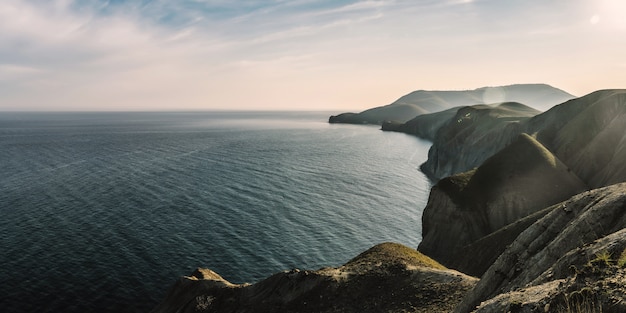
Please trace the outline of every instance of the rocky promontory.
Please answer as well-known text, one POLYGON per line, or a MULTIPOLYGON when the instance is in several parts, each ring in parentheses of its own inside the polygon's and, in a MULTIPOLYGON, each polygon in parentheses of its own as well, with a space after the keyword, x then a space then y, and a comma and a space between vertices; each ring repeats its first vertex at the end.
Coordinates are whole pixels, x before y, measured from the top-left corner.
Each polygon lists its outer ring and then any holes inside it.
POLYGON ((626 184, 623 183, 582 193, 549 208, 549 212, 541 219, 523 231, 486 272, 477 285, 463 300, 454 312, 471 312, 479 305, 478 312, 503 312, 515 310, 515 312, 557 312, 561 308, 561 312, 626 312, 626 184), (588 307, 585 311, 567 311, 562 309, 575 306, 588 307))
POLYGON ((232 284, 214 272, 208 269, 199 269, 190 276, 181 278, 171 289, 167 297, 153 312, 311 312, 450 312, 476 283, 477 279, 446 268, 413 249, 395 243, 385 243, 376 246, 359 255, 341 267, 333 268, 323 268, 315 271, 305 270, 294 270, 278 273, 255 284, 232 284))

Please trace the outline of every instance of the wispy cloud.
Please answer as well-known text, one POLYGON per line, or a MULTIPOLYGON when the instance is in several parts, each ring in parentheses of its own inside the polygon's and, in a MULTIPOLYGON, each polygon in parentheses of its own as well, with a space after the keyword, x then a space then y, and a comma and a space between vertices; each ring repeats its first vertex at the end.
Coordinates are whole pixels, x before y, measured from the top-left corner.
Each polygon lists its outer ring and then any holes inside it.
POLYGON ((336 95, 345 101, 349 86, 378 86, 383 83, 406 92, 408 88, 420 88, 415 76, 443 79, 444 69, 429 73, 415 73, 453 64, 464 67, 469 83, 477 80, 474 64, 500 62, 507 56, 517 56, 527 48, 538 57, 543 53, 556 53, 556 44, 545 43, 545 38, 557 38, 560 45, 573 36, 569 11, 557 3, 510 1, 506 5, 491 0, 417 0, 367 0, 363 1, 305 0, 252 0, 248 1, 196 0, 107 1, 103 0, 2 0, 0 7, 0 110, 14 103, 36 107, 45 101, 53 105, 72 107, 118 105, 120 110, 128 106, 152 105, 159 108, 184 103, 186 107, 201 107, 210 103, 237 103, 245 106, 263 98, 263 104, 292 103, 285 94, 277 91, 268 94, 267 90, 282 90, 287 84, 291 92, 328 96, 315 102, 337 103, 330 98, 336 95), (394 77, 382 82, 380 77, 394 77))

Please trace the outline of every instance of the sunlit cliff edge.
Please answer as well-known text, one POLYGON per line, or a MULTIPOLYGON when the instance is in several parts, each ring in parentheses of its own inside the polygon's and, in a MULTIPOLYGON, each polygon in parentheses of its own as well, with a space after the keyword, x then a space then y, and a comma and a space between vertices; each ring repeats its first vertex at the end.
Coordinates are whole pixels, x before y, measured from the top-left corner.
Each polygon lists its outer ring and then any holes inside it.
POLYGON ((200 269, 188 277, 182 277, 173 285, 165 299, 153 312, 577 312, 626 312, 626 162, 626 90, 601 90, 582 97, 565 101, 542 113, 521 103, 474 104, 423 115, 414 126, 429 130, 420 135, 434 141, 423 169, 435 182, 423 215, 423 240, 417 250, 392 243, 378 245, 339 267, 314 270, 293 270, 275 274, 255 284, 235 285, 208 269, 200 269))

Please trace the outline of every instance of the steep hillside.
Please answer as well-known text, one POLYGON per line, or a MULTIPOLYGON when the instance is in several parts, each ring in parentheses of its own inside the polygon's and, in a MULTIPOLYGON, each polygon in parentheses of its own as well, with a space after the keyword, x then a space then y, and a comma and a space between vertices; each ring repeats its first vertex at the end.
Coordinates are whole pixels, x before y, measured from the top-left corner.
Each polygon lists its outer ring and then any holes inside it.
MULTIPOLYGON (((433 187, 422 218, 422 241, 417 249, 447 266, 452 266, 458 264, 459 253, 463 248, 500 229, 523 218, 535 213, 548 206, 557 203, 585 190, 586 185, 557 158, 531 136, 522 134, 511 144, 484 162, 481 166, 474 170, 443 179, 433 187)), ((465 267, 455 269, 465 271, 465 267)))
POLYGON ((589 307, 583 312, 625 312, 626 305, 626 228, 626 184, 619 184, 583 193, 551 207, 547 215, 526 229, 506 250, 487 271, 478 284, 463 300, 454 312, 470 312, 480 305, 478 312, 504 312, 513 310, 517 312, 572 312, 565 309, 578 305, 589 307))
POLYGON ((369 109, 360 113, 343 113, 329 118, 329 123, 375 124, 382 125, 385 121, 400 123, 404 123, 419 115, 441 111, 455 107, 487 103, 510 102, 520 102, 535 107, 549 107, 575 97, 561 90, 545 84, 520 84, 498 87, 485 87, 472 90, 458 91, 429 91, 423 90, 415 91, 404 96, 389 105, 369 109))
POLYGON ((586 96, 565 102, 531 118, 519 118, 514 121, 510 120, 505 123, 496 123, 493 117, 490 122, 480 121, 480 127, 472 127, 458 122, 464 114, 457 114, 442 127, 436 135, 427 160, 420 168, 434 180, 469 170, 481 164, 489 157, 506 146, 521 133, 535 134, 536 138, 568 166, 584 181, 592 187, 598 187, 626 180, 626 166, 621 162, 626 156, 626 137, 626 90, 604 90, 595 92, 586 96))

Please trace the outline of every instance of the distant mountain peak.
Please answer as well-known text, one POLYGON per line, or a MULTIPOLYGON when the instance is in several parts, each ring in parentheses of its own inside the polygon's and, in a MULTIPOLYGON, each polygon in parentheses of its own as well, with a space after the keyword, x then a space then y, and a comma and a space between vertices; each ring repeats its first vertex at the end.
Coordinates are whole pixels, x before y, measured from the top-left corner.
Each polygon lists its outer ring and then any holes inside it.
POLYGON ((391 104, 366 110, 360 113, 333 115, 328 122, 335 123, 372 124, 381 125, 385 122, 390 121, 401 123, 405 123, 419 115, 438 112, 458 106, 466 106, 480 104, 490 104, 506 102, 518 102, 542 111, 546 110, 553 106, 573 98, 574 96, 562 90, 546 84, 515 84, 515 85, 483 87, 471 90, 417 90, 409 93, 399 98, 391 104))

